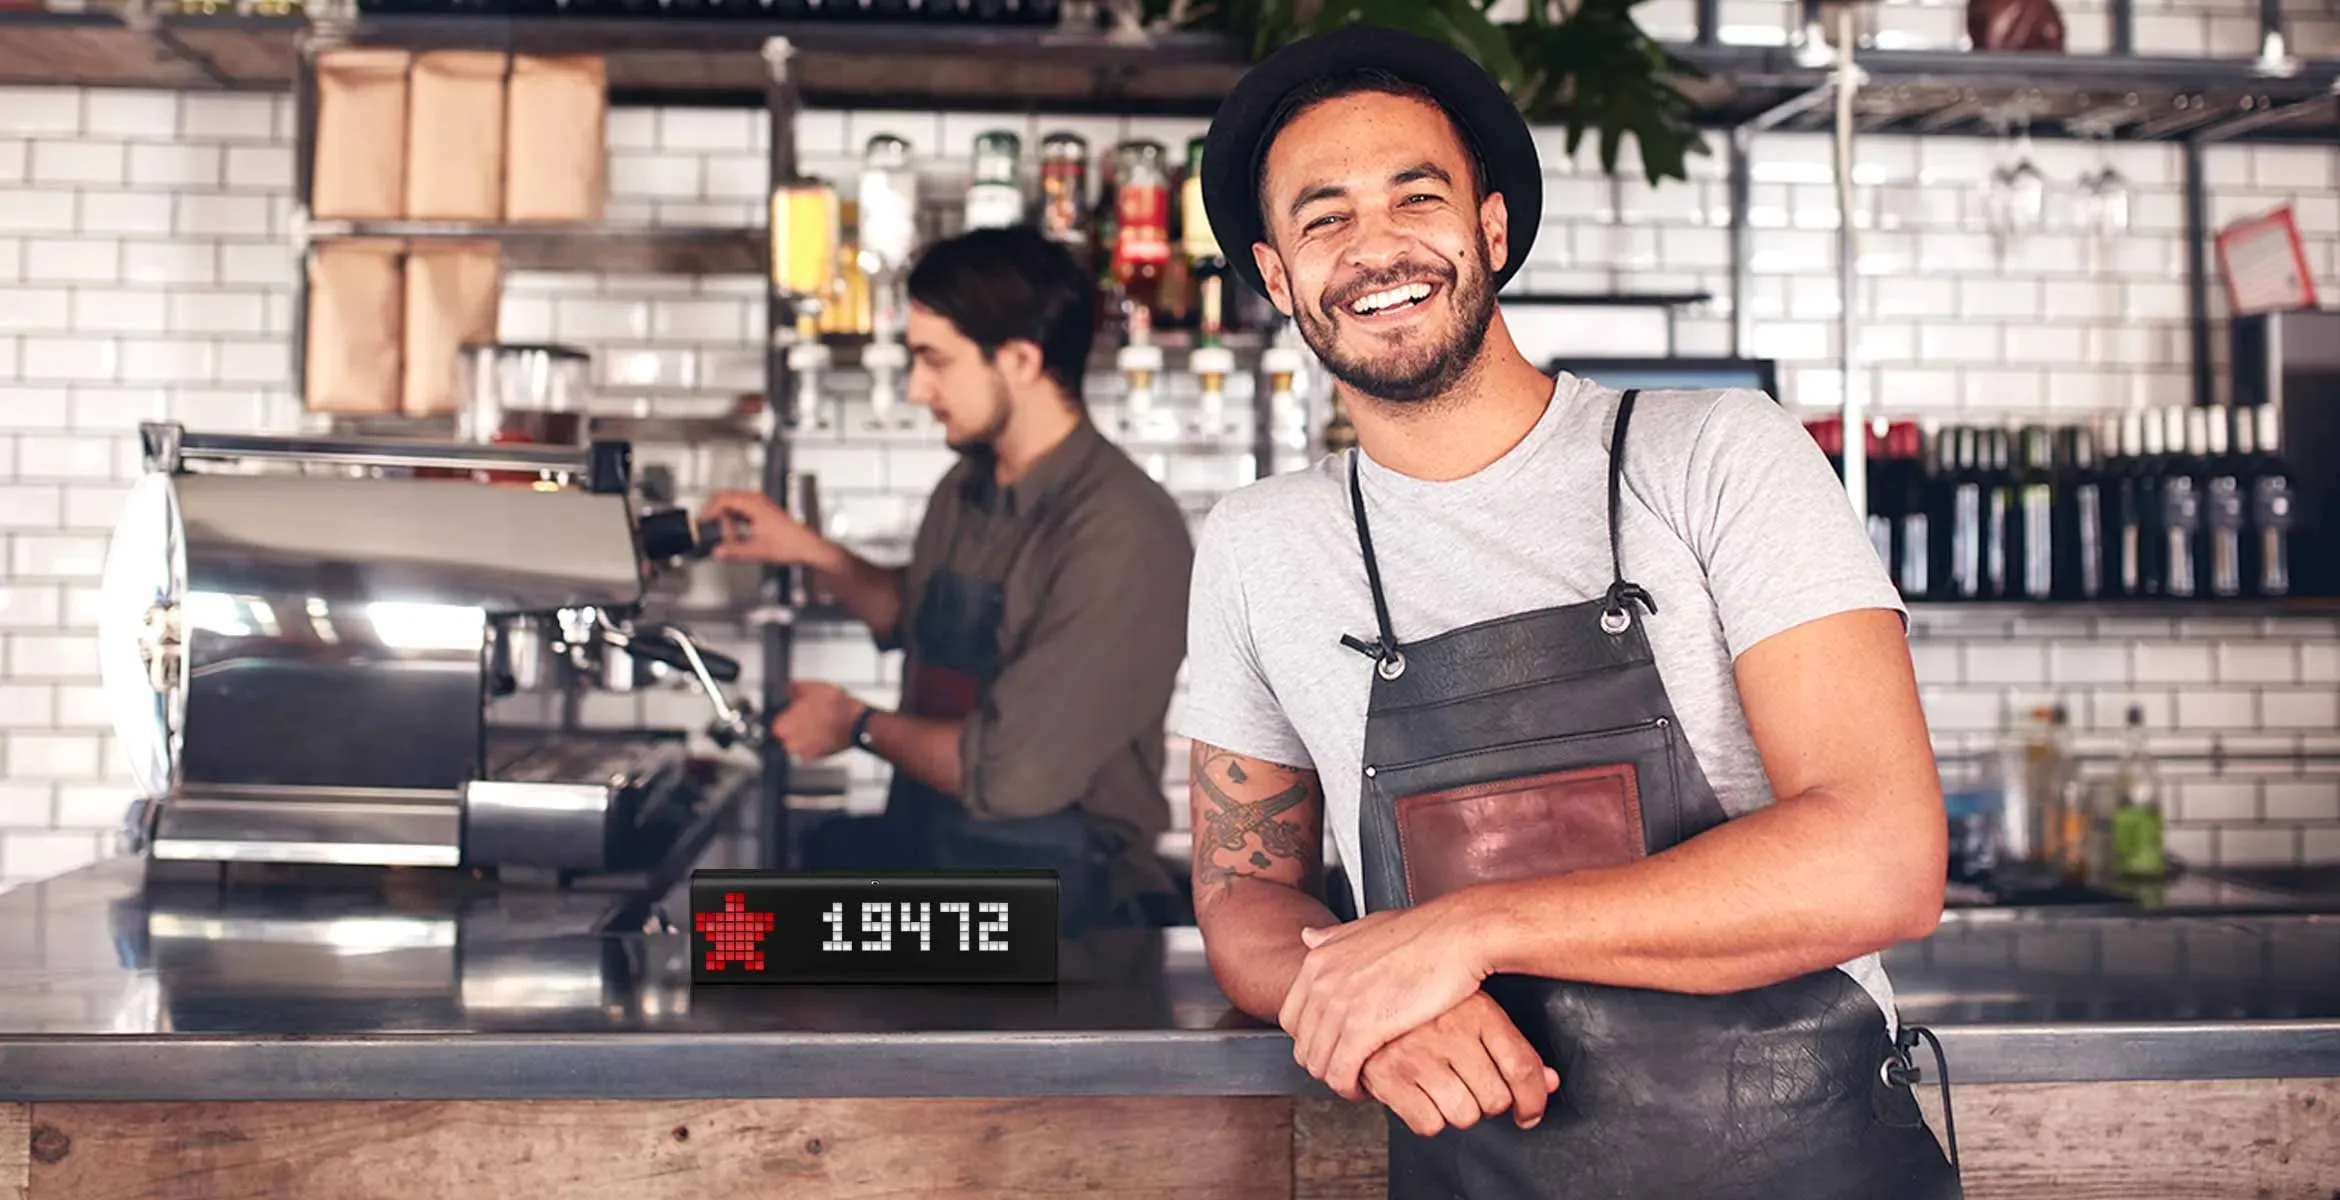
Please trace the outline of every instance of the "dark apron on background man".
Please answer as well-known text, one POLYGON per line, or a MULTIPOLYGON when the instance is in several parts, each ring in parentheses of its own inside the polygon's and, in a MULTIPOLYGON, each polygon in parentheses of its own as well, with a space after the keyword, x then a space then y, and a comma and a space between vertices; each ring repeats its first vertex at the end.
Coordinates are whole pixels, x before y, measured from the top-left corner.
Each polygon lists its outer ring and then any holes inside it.
MULTIPOLYGON (((1763 988, 1722 995, 1693 995, 1498 974, 1483 985, 1562 1081, 1540 1126, 1524 1131, 1504 1117, 1423 1139, 1391 1117, 1388 1194, 1399 1200, 1677 1197, 1700 1200, 1947 1200, 1963 1193, 1906 1084, 1908 1061, 1871 996, 1842 970, 1830 968, 1763 988)), ((1615 417, 1608 468, 1609 534, 1616 571, 1606 597, 1483 621, 1410 644, 1393 635, 1352 451, 1351 498, 1380 640, 1341 639, 1376 660, 1365 735, 1361 822, 1366 911, 1409 907, 1470 885, 1618 865, 1666 850, 1727 820, 1676 720, 1634 605, 1656 612, 1655 600, 1623 577, 1618 523, 1624 438, 1637 393, 1625 392, 1615 417)))
MULTIPOLYGON (((955 797, 931 788, 897 767, 891 782, 882 819, 838 822, 812 837, 814 865, 852 869, 968 870, 1013 868, 1055 870, 1060 878, 1060 912, 1066 933, 1139 923, 1114 902, 1111 867, 1123 848, 1076 806, 1035 818, 979 818, 955 797)), ((1001 633, 1006 611, 1005 589, 999 579, 953 569, 961 564, 947 560, 926 582, 912 615, 901 711, 906 716, 958 721, 977 714, 1002 667, 1001 633)), ((1028 537, 1002 563, 1022 553, 1028 537)))

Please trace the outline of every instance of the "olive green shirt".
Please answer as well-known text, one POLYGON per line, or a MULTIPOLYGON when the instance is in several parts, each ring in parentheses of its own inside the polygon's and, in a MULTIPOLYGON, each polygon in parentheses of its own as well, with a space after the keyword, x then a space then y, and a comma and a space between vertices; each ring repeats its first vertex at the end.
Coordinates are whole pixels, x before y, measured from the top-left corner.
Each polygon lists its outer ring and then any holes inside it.
POLYGON ((962 802, 977 817, 1028 818, 1075 807, 1126 844, 1116 889, 1121 894, 1170 888, 1154 849, 1171 816, 1163 784, 1166 714, 1185 652, 1192 543, 1185 516, 1169 494, 1087 420, 1010 486, 997 486, 990 458, 972 455, 949 470, 930 498, 908 565, 900 623, 880 643, 891 650, 916 623, 929 578, 942 569, 1002 584, 1004 611, 999 636, 1000 671, 961 730, 962 802))

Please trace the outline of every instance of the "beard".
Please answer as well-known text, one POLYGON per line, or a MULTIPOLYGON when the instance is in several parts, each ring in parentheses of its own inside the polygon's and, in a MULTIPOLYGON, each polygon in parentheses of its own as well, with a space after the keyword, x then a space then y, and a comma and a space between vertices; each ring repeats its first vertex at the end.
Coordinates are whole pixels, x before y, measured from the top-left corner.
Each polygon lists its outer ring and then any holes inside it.
POLYGON ((1474 366, 1495 312, 1491 259, 1483 238, 1472 244, 1468 272, 1457 272, 1441 262, 1428 272, 1407 263, 1352 279, 1336 293, 1328 289, 1316 306, 1294 304, 1294 316, 1303 339, 1334 378, 1367 397, 1395 404, 1415 404, 1445 394, 1474 366), (1371 356, 1343 351, 1338 324, 1346 305, 1371 292, 1420 278, 1427 274, 1439 280, 1455 319, 1442 336, 1427 344, 1402 347, 1371 356))
POLYGON ((1004 381, 994 378, 991 390, 989 411, 983 423, 972 431, 962 435, 946 438, 946 446, 963 456, 971 458, 985 458, 994 456, 996 441, 1006 432, 1012 412, 1012 401, 1004 381))

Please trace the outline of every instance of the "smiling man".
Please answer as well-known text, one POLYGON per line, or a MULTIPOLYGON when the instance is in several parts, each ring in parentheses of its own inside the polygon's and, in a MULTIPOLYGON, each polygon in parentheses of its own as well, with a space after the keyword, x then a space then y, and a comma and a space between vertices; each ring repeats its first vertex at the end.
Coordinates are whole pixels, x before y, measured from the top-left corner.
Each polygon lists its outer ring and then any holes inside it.
POLYGON ((878 710, 830 682, 796 681, 771 730, 796 757, 812 761, 858 747, 895 768, 884 817, 834 820, 807 837, 806 866, 845 869, 1032 868, 1058 871, 1067 930, 1165 923, 1183 908, 1155 847, 1170 815, 1161 787, 1165 716, 1182 657, 1191 550, 1185 518, 1170 495, 1088 420, 1081 388, 1094 337, 1095 286, 1066 250, 1029 227, 971 232, 928 248, 908 277, 909 399, 932 412, 960 459, 932 492, 906 569, 875 566, 796 522, 758 493, 721 494, 706 510, 733 529, 718 557, 810 567, 824 587, 871 629, 881 648, 905 651, 901 708, 878 710))
POLYGON ((1254 68, 1214 118, 1203 161, 1208 214, 1246 279, 1290 315, 1337 382, 1360 449, 1231 494, 1207 521, 1197 552, 1188 642, 1197 910, 1215 975, 1237 1005, 1290 1031, 1299 1062, 1345 1097, 1373 1096, 1391 1110, 1390 1195, 1407 1198, 1648 1197, 1936 1200, 1960 1188, 1901 1077, 1891 991, 1875 952, 1932 930, 1942 910, 1946 826, 1896 596, 1824 459, 1790 415, 1752 391, 1620 393, 1579 378, 1545 376, 1515 348, 1494 297, 1524 258, 1541 215, 1540 167, 1526 126, 1483 70, 1433 42, 1355 26, 1291 46, 1254 68), (1327 821, 1364 917, 1340 923, 1326 907, 1319 850, 1327 821))

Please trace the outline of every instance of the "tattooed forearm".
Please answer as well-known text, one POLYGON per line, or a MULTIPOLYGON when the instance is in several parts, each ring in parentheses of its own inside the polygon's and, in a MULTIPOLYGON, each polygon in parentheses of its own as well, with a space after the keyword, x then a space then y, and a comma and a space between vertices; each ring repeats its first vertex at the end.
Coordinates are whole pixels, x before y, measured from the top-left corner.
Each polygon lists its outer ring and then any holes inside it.
POLYGON ((1315 772, 1263 762, 1199 743, 1194 746, 1190 789, 1194 832, 1193 871, 1198 905, 1225 896, 1240 878, 1252 878, 1315 891, 1321 856, 1322 792, 1315 772))

